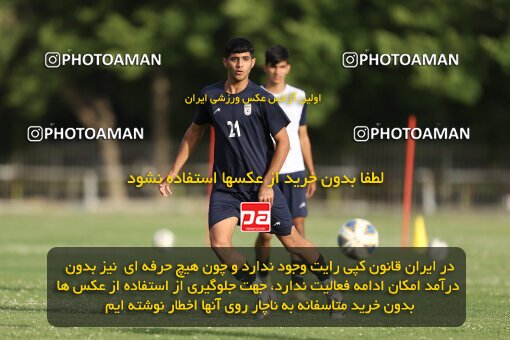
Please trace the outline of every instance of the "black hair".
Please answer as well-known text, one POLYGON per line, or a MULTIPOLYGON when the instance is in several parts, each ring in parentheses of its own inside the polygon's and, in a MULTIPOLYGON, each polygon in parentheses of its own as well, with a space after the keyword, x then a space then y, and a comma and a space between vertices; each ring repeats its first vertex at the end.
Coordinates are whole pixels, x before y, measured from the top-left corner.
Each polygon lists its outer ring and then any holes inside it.
POLYGON ((276 45, 266 50, 265 57, 265 64, 268 65, 275 65, 283 61, 287 61, 288 63, 289 57, 288 49, 283 46, 279 45, 276 45))
POLYGON ((252 56, 254 53, 254 47, 252 43, 248 40, 244 38, 240 37, 236 37, 238 38, 233 38, 227 42, 224 52, 224 57, 227 58, 232 54, 239 53, 249 52, 252 56))

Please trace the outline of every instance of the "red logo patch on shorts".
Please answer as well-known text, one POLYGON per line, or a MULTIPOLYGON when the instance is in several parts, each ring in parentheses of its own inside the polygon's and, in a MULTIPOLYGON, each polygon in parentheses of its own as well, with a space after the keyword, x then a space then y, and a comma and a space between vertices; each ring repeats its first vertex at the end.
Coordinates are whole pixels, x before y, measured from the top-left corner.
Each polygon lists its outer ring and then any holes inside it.
POLYGON ((269 202, 242 202, 240 208, 240 221, 241 231, 248 232, 269 232, 271 229, 271 206, 269 202))

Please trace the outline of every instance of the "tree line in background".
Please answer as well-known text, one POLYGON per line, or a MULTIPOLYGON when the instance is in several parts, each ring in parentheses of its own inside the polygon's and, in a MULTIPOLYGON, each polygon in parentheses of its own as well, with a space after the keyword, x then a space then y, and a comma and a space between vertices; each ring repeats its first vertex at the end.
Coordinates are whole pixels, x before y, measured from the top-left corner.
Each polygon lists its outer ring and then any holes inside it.
MULTIPOLYGON (((404 126, 408 115, 413 112, 422 126, 467 126, 472 128, 472 143, 483 144, 489 150, 503 150, 509 143, 510 71, 510 2, 501 0, 435 1, 424 0, 387 2, 355 0, 287 1, 254 0, 192 1, 98 1, 93 4, 56 1, 7 0, 0 5, 0 110, 3 119, 0 128, 1 157, 6 160, 12 152, 26 146, 26 126, 51 122, 62 122, 89 127, 144 126, 147 137, 154 141, 154 162, 159 168, 167 167, 172 151, 171 144, 181 137, 194 114, 193 108, 183 102, 186 97, 197 92, 205 85, 225 78, 221 57, 224 43, 233 36, 245 36, 254 42, 259 67, 263 63, 265 48, 278 43, 290 49, 292 70, 288 81, 309 93, 320 94, 323 102, 310 108, 308 116, 315 152, 319 158, 334 146, 339 148, 351 146, 353 126, 360 125, 404 126), (343 68, 341 58, 344 51, 364 53, 459 53, 460 66, 403 66, 343 68), (109 53, 113 54, 162 53, 162 66, 118 66, 100 67, 72 66, 50 69, 44 68, 44 54, 50 51, 65 53, 109 53)), ((108 179, 112 180, 111 195, 121 197, 125 195, 125 190, 117 179, 121 177, 119 145, 114 141, 102 142, 100 148, 108 179)), ((251 74, 254 81, 263 82, 263 73, 260 67, 251 74)), ((494 152, 495 163, 501 157, 494 152)))

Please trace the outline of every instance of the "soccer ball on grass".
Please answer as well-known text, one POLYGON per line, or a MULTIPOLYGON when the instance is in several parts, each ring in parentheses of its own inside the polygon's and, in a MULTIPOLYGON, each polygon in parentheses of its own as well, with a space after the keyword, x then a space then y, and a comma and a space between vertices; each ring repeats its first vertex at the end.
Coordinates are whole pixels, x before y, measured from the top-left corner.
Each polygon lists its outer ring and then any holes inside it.
POLYGON ((374 225, 365 219, 355 218, 345 223, 339 230, 337 240, 342 252, 349 257, 355 259, 363 259, 369 256, 379 244, 379 237, 378 232, 374 225))
POLYGON ((173 247, 175 241, 175 237, 172 231, 171 231, 167 229, 159 229, 154 233, 153 238, 153 246, 156 247, 173 247))

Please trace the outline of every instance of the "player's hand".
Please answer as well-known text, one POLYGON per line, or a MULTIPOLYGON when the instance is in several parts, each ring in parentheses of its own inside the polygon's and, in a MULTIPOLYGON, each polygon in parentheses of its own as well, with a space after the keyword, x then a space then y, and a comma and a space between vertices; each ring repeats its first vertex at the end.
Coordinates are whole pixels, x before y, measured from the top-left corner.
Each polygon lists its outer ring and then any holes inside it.
POLYGON ((170 195, 172 195, 172 191, 170 187, 170 184, 166 182, 163 182, 158 185, 159 190, 162 196, 167 197, 170 195))
POLYGON ((268 202, 272 205, 273 205, 274 193, 273 189, 269 187, 265 186, 261 186, 258 194, 259 202, 268 202))
POLYGON ((306 190, 306 197, 307 199, 313 197, 314 194, 316 190, 316 182, 311 182, 313 183, 308 183, 306 190))

